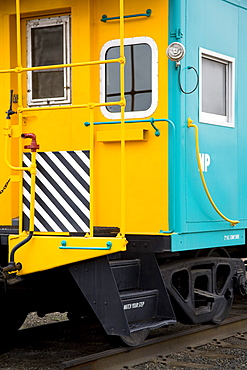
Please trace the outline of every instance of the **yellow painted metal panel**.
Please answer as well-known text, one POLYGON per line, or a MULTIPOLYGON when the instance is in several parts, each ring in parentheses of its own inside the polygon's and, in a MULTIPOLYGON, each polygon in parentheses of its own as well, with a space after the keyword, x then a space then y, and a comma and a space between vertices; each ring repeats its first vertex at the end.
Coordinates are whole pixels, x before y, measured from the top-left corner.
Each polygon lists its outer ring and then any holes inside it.
MULTIPOLYGON (((65 235, 60 236, 35 236, 26 244, 16 251, 16 262, 20 261, 22 265, 22 268, 18 274, 23 275, 52 268, 80 261, 126 250, 126 239, 117 237, 115 238, 97 238, 69 237, 65 235), (61 249, 62 244, 66 244, 67 249, 61 249)), ((25 239, 26 236, 11 236, 9 237, 11 249, 20 242, 25 239)))
MULTIPOLYGON (((169 229, 168 220, 168 129, 166 124, 160 121, 157 125, 161 133, 159 137, 155 136, 148 123, 125 124, 126 151, 126 180, 125 185, 126 233, 158 233, 160 229, 169 229)), ((26 20, 41 17, 71 14, 71 37, 72 41, 71 62, 76 63, 98 60, 102 46, 109 40, 119 39, 119 21, 100 22, 102 15, 119 16, 119 1, 79 0, 55 0, 53 2, 37 0, 21 0, 21 17, 22 65, 26 68, 26 20)), ((82 124, 90 119, 89 109, 70 109, 38 110, 23 113, 22 127, 17 126, 17 117, 12 115, 12 148, 9 157, 14 166, 20 165, 22 159, 20 154, 24 143, 20 143, 21 151, 19 151, 18 137, 20 132, 35 132, 41 151, 55 151, 88 150, 90 145, 90 129, 82 124)), ((114 142, 107 146, 97 138, 113 138, 116 133, 116 127, 108 126, 95 126, 94 143, 95 147, 94 168, 94 226, 120 226, 121 221, 120 216, 120 143, 114 142)), ((147 36, 152 38, 158 46, 158 106, 152 117, 157 118, 168 118, 168 87, 167 74, 168 62, 165 52, 168 41, 168 1, 158 0, 150 4, 149 0, 125 0, 124 5, 125 14, 144 13, 150 6, 152 10, 151 18, 132 18, 125 21, 125 37, 147 36)), ((77 67, 72 70, 72 105, 78 105, 99 102, 100 86, 98 65, 77 67)), ((0 10, 0 35, 2 52, 0 58, 0 69, 17 67, 15 32, 14 2, 2 0, 2 8, 4 12, 0 10)), ((1 214, 1 223, 11 223, 11 218, 18 215, 17 194, 17 184, 12 184, 12 192, 1 194, 0 205, 6 209, 5 215, 1 214)), ((0 97, 2 111, 6 111, 9 104, 9 91, 12 87, 17 94, 17 73, 0 75, 1 88, 0 97)), ((12 172, 3 163, 3 153, 0 152, 1 169, 0 180, 3 185, 12 172)), ((22 103, 25 109, 27 98, 26 76, 24 72, 23 79, 22 103)), ((98 108, 94 108, 94 121, 107 121, 98 108)), ((4 142, 0 134, 0 146, 4 142)), ((14 110, 18 107, 14 104, 14 110)))
POLYGON ((23 178, 19 175, 12 175, 11 177, 11 181, 14 182, 20 182, 22 179, 23 178))
MULTIPOLYGON (((0 133, 0 163, 1 167, 0 176, 0 191, 11 176, 11 172, 5 163, 4 158, 4 140, 3 129, 5 125, 5 119, 4 112, 8 109, 9 105, 9 92, 11 84, 11 80, 9 75, 2 75, 0 78, 0 87, 1 85, 0 94, 0 106, 2 114, 1 116, 0 133)), ((12 41, 11 34, 9 31, 12 25, 11 22, 12 18, 6 12, 0 11, 0 65, 4 68, 8 68, 12 62, 13 57, 10 52, 10 45, 12 41)), ((14 184, 10 183, 7 188, 0 196, 0 204, 1 210, 5 210, 0 213, 0 224, 5 225, 11 225, 13 201, 15 204, 15 211, 16 217, 18 214, 16 198, 18 202, 18 198, 16 195, 16 190, 19 191, 14 184)), ((15 161, 15 152, 11 153, 9 149, 9 156, 10 154, 15 161)), ((12 46, 15 48, 15 42, 12 46)), ((15 55, 15 49, 12 55, 15 55)))
MULTIPOLYGON (((97 132, 97 141, 102 142, 114 142, 121 141, 121 132, 117 130, 113 130, 115 131, 101 131, 97 132)), ((140 129, 136 129, 134 130, 126 130, 125 133, 125 141, 140 141, 147 140, 147 136, 148 130, 140 129)))
MULTIPOLYGON (((145 123, 126 125, 126 135, 129 129, 141 128, 148 131, 147 136, 147 141, 126 142, 126 233, 159 233, 160 229, 169 230, 168 217, 168 129, 165 123, 156 123, 161 132, 160 137, 156 137, 150 128, 150 124, 145 123)), ((165 52, 168 42, 168 2, 158 0, 150 5, 149 1, 136 1, 125 1, 125 14, 134 14, 145 12, 148 8, 152 7, 152 14, 150 18, 137 18, 126 20, 125 25, 125 37, 147 36, 152 38, 158 46, 158 84, 159 88, 158 95, 158 106, 152 117, 157 118, 168 118, 168 83, 167 78, 168 62, 165 52)), ((117 142, 110 145, 98 142, 95 157, 97 169, 95 176, 95 184, 102 184, 97 188, 95 202, 97 206, 95 213, 96 224, 101 225, 105 224, 111 226, 118 225, 120 221, 118 210, 120 206, 119 194, 120 188, 120 172, 119 168, 120 154, 120 146, 117 142)), ((116 3, 110 2, 101 2, 97 0, 95 8, 95 15, 96 24, 95 28, 96 38, 95 51, 99 54, 103 44, 114 38, 119 25, 117 21, 102 23, 97 21, 105 13, 108 17, 120 14, 116 3)), ((96 121, 107 121, 100 111, 96 111, 95 117, 96 121)), ((109 125, 104 127, 96 126, 96 132, 115 129, 109 125)), ((94 93, 99 94, 97 85, 94 93)))
POLYGON ((21 128, 19 125, 13 125, 11 129, 11 137, 14 138, 20 138, 21 133, 22 135, 21 128))

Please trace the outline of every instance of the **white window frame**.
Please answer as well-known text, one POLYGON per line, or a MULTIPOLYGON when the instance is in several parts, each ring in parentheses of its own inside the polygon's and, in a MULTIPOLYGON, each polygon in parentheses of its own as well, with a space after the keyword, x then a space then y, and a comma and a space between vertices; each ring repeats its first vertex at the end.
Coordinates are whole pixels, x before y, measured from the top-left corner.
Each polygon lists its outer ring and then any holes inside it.
MULTIPOLYGON (((149 116, 153 114, 157 107, 158 101, 158 50, 157 45, 153 39, 149 37, 143 36, 142 37, 124 38, 124 45, 147 44, 151 47, 152 61, 152 93, 151 106, 147 110, 143 111, 137 111, 125 112, 125 118, 144 118, 149 116)), ((100 65, 100 103, 106 103, 105 88, 105 65, 100 65)), ((120 46, 120 39, 112 40, 105 43, 102 48, 100 54, 100 60, 105 60, 106 54, 109 48, 117 46, 120 46)), ((104 116, 109 119, 121 119, 121 112, 111 112, 105 107, 101 107, 101 111, 104 116)))
POLYGON ((199 122, 228 127, 235 127, 235 58, 202 48, 199 48, 199 62, 200 78, 199 82, 200 88, 199 96, 200 94, 199 103, 199 122), (226 116, 204 112, 202 110, 202 58, 207 58, 207 59, 225 64, 227 66, 226 77, 226 109, 227 113, 226 116))
MULTIPOLYGON (((28 20, 26 25, 27 35, 27 68, 32 67, 32 59, 31 36, 31 30, 35 28, 51 26, 59 25, 63 25, 63 64, 67 64, 71 62, 70 32, 70 15, 65 16, 51 17, 32 20, 28 20)), ((32 71, 27 71, 27 87, 28 91, 27 96, 28 106, 58 105, 71 103, 71 73, 70 68, 63 68, 64 76, 64 93, 63 97, 54 97, 38 99, 32 99, 32 71)), ((54 72, 58 69, 53 69, 54 72)))

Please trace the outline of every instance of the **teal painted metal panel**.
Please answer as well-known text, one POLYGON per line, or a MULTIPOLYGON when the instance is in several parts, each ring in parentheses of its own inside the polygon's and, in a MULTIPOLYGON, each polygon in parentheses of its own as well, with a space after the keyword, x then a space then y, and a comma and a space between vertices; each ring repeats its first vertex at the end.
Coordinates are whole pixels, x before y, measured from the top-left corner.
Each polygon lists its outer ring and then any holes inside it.
MULTIPOLYGON (((174 62, 169 61, 168 89, 169 93, 169 117, 174 123, 176 128, 175 130, 176 134, 175 141, 175 163, 171 164, 174 166, 175 176, 174 190, 175 196, 174 200, 170 199, 169 209, 174 209, 173 226, 176 231, 182 230, 185 217, 185 211, 184 204, 181 200, 185 198, 185 188, 180 186, 180 179, 182 179, 185 171, 184 153, 184 149, 183 145, 184 141, 184 130, 181 130, 181 102, 182 98, 177 81, 177 72, 174 62), (170 203, 174 201, 175 205, 170 203)), ((184 11, 185 2, 182 0, 177 0, 173 1, 169 1, 169 43, 177 41, 183 42, 183 37, 177 40, 175 31, 180 30, 180 36, 183 31, 185 26, 184 11)), ((169 147, 169 156, 171 159, 172 151, 171 144, 169 147)), ((171 136, 171 132, 169 129, 169 139, 171 136)), ((171 182, 168 186, 172 186, 171 182)))
POLYGON ((172 252, 191 250, 200 249, 220 247, 225 247, 230 246, 241 245, 245 244, 245 230, 237 230, 234 229, 230 230, 218 231, 204 232, 200 232, 177 234, 173 234, 171 237, 171 248, 172 252))
POLYGON ((240 217, 245 218, 246 220, 247 214, 247 197, 246 193, 247 187, 247 147, 246 143, 247 137, 247 125, 246 102, 246 96, 247 76, 246 69, 247 47, 246 43, 247 27, 247 11, 240 8, 239 15, 239 29, 242 31, 239 33, 238 46, 238 56, 236 68, 237 72, 237 94, 236 103, 237 107, 238 137, 238 181, 239 197, 238 202, 240 217))
POLYGON ((187 128, 187 118, 191 117, 199 129, 200 152, 210 156, 210 165, 204 175, 211 195, 217 206, 224 215, 232 219, 237 219, 241 222, 230 230, 234 233, 240 233, 241 237, 235 244, 244 244, 243 230, 247 227, 247 147, 246 143, 247 133, 246 96, 247 77, 246 68, 247 46, 246 40, 247 28, 247 1, 223 0, 171 0, 169 12, 169 42, 179 41, 183 43, 186 49, 186 56, 181 62, 181 82, 185 91, 191 91, 195 85, 196 77, 192 70, 187 70, 188 65, 196 68, 200 75, 199 49, 204 48, 234 58, 236 62, 235 87, 235 127, 231 128, 199 122, 199 89, 187 96, 180 91, 178 81, 178 70, 173 62, 169 61, 169 117, 176 125, 175 192, 175 210, 174 231, 179 233, 173 237, 174 250, 195 249, 231 245, 228 240, 221 239, 229 229, 229 223, 222 219, 213 208, 208 199, 203 188, 197 167, 195 149, 194 128, 187 128), (178 245, 182 239, 182 249, 178 245))
MULTIPOLYGON (((218 208, 229 218, 235 219, 239 217, 238 208, 238 189, 236 189, 237 169, 237 128, 230 128, 216 125, 201 123, 199 120, 199 93, 186 97, 185 110, 185 115, 190 116, 199 127, 200 143, 200 151, 210 156, 211 162, 207 172, 203 173, 211 194, 218 208)), ((187 53, 184 63, 186 65, 190 64, 196 67, 200 74, 199 63, 199 49, 200 47, 229 56, 236 58, 237 54, 238 20, 238 8, 222 1, 212 0, 205 1, 187 0, 186 23, 186 49, 187 53), (222 32, 225 34, 222 39, 222 32)), ((186 169, 187 176, 185 180, 187 192, 186 213, 186 223, 189 224, 187 230, 198 229, 210 230, 215 227, 225 229, 229 227, 228 223, 222 220, 220 216, 215 212, 207 198, 198 175, 197 166, 195 158, 195 145, 193 129, 188 129, 186 133, 186 154, 187 158, 186 169), (190 223, 195 223, 194 227, 190 223), (212 221, 214 225, 210 225, 212 221)), ((187 85, 192 84, 191 78, 187 73, 187 85)))

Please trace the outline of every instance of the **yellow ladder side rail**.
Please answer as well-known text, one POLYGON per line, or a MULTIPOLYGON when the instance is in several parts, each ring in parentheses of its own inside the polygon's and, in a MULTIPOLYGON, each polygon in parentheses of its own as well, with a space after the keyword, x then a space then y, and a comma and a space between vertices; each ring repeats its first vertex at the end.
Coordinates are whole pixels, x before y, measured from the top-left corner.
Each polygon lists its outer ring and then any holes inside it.
POLYGON ((90 236, 93 237, 94 235, 94 187, 95 189, 94 182, 94 159, 95 149, 94 144, 95 146, 94 137, 94 106, 91 106, 93 107, 89 109, 89 113, 90 117, 89 118, 90 126, 90 236))
POLYGON ((125 74, 124 68, 125 68, 124 42, 124 0, 120 0, 119 4, 120 8, 120 59, 123 61, 120 65, 120 95, 121 99, 120 100, 122 103, 120 107, 121 111, 121 161, 120 165, 121 173, 121 187, 120 192, 121 196, 120 205, 121 210, 120 227, 120 232, 121 236, 125 236, 125 229, 126 225, 125 221, 126 209, 126 188, 125 190, 126 182, 126 153, 125 130, 125 107, 126 105, 124 92, 125 92, 124 82, 125 74))
MULTIPOLYGON (((21 25, 20 6, 20 0, 16 0, 16 23, 17 51, 17 69, 21 69, 22 67, 22 61, 21 42, 21 25)), ((22 104, 22 92, 23 94, 22 86, 23 88, 22 79, 23 78, 22 74, 18 74, 18 93, 19 97, 18 102, 18 106, 22 104)), ((18 120, 19 125, 21 123, 20 120, 23 117, 19 117, 19 122, 18 120)))
MULTIPOLYGON (((21 39, 21 21, 20 4, 20 0, 16 0, 16 28, 17 50, 17 69, 22 68, 22 60, 21 39)), ((32 232, 31 225, 32 221, 34 224, 35 194, 35 188, 31 189, 30 200, 30 217, 29 228, 32 232), (33 215, 33 222, 31 219, 31 215, 33 215)), ((23 74, 18 72, 18 88, 17 86, 19 99, 18 100, 18 108, 22 106, 23 98, 23 74)), ((19 232, 21 235, 22 229, 22 210, 23 206, 22 202, 23 200, 21 195, 22 193, 22 187, 23 185, 21 180, 19 183, 19 218, 20 222, 19 223, 19 232)), ((21 142, 19 137, 19 146, 18 150, 19 158, 19 164, 21 167, 22 159, 22 149, 21 142)), ((18 126, 21 127, 23 118, 21 112, 18 112, 18 126)), ((31 176, 31 186, 33 182, 35 186, 36 171, 31 176)), ((36 155, 34 158, 32 155, 32 159, 35 160, 33 164, 36 168, 36 155)), ((5 140, 9 140, 8 138, 5 140)))
POLYGON ((197 162, 200 176, 204 189, 209 200, 211 204, 217 213, 225 220, 231 224, 231 226, 234 226, 240 222, 237 220, 232 220, 226 217, 218 208, 214 202, 209 191, 203 174, 201 162, 200 158, 199 141, 199 135, 198 130, 199 132, 197 125, 193 124, 193 120, 190 118, 188 118, 188 128, 193 127, 195 130, 196 153, 197 162))
POLYGON ((30 194, 30 214, 29 231, 32 232, 34 231, 34 227, 35 211, 35 195, 36 177, 36 152, 31 152, 31 172, 30 170, 31 175, 30 194))

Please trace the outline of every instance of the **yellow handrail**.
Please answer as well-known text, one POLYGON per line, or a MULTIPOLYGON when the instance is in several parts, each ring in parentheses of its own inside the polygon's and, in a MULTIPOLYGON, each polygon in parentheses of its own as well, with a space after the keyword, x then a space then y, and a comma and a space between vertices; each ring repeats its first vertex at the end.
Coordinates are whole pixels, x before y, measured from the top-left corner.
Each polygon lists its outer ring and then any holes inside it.
POLYGON ((53 110, 68 109, 87 108, 91 109, 93 108, 105 106, 113 106, 120 105, 120 106, 125 103, 121 100, 116 102, 98 103, 90 102, 90 103, 78 105, 73 105, 55 106, 36 107, 28 108, 20 107, 16 110, 19 112, 33 111, 40 110, 38 111, 47 110, 53 110))
MULTIPOLYGON (((8 159, 8 142, 9 138, 8 134, 5 134, 5 154, 4 152, 5 157, 5 161, 9 168, 16 171, 29 171, 31 175, 30 194, 30 218, 29 231, 34 231, 34 227, 35 207, 35 193, 36 173, 36 167, 37 169, 36 160, 36 152, 31 151, 31 163, 29 167, 16 167, 10 164, 9 160, 8 159)), ((21 232, 21 227, 20 229, 20 234, 21 232)))
POLYGON ((193 124, 193 120, 190 118, 188 118, 188 127, 194 127, 195 131, 196 152, 197 162, 200 175, 203 186, 207 196, 211 204, 217 213, 225 220, 231 224, 231 226, 234 226, 240 222, 237 220, 232 220, 223 215, 223 213, 218 209, 211 196, 209 191, 203 174, 200 157, 199 142, 199 136, 198 129, 197 125, 193 124))
POLYGON ((73 63, 61 64, 44 66, 30 67, 22 67, 21 65, 11 69, 0 70, 0 73, 19 73, 31 71, 38 71, 63 68, 75 67, 86 66, 97 65, 104 64, 117 63, 124 64, 124 58, 120 57, 120 58, 104 60, 95 61, 83 62, 73 63))
POLYGON ((5 139, 5 149, 4 151, 5 161, 8 167, 13 170, 18 171, 29 171, 30 173, 31 169, 31 165, 30 167, 22 167, 18 166, 18 167, 11 165, 8 159, 8 142, 9 138, 6 134, 5 139))

